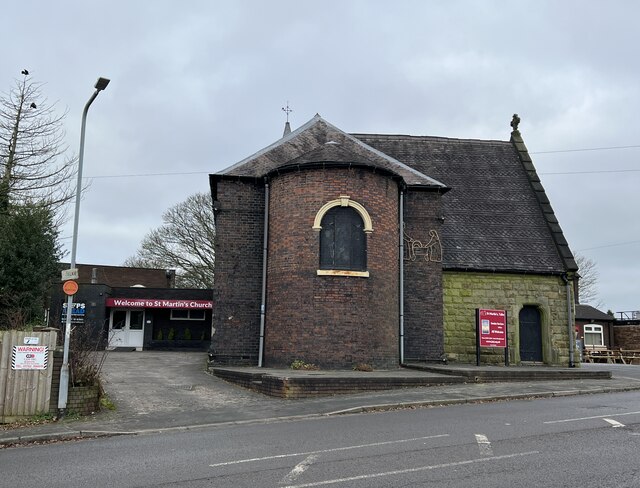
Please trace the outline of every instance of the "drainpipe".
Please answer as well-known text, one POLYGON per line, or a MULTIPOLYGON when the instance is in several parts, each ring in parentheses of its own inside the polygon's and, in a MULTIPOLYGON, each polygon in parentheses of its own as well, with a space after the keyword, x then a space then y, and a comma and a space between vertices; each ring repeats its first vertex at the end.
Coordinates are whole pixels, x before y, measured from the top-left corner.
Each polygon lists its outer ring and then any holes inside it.
POLYGON ((400 191, 399 208, 399 335, 400 357, 400 364, 404 364, 404 274, 403 272, 404 268, 404 222, 403 217, 404 213, 403 196, 403 190, 400 191))
POLYGON ((574 328, 572 312, 571 285, 571 283, 567 275, 563 273, 562 278, 565 284, 567 299, 568 326, 569 340, 569 368, 575 368, 574 355, 574 347, 573 330, 574 328))
POLYGON ((268 178, 265 176, 265 199, 263 243, 263 258, 262 283, 260 317, 259 349, 258 362, 258 367, 263 367, 264 343, 265 322, 266 304, 266 290, 267 268, 268 233, 269 215, 269 187, 268 178))

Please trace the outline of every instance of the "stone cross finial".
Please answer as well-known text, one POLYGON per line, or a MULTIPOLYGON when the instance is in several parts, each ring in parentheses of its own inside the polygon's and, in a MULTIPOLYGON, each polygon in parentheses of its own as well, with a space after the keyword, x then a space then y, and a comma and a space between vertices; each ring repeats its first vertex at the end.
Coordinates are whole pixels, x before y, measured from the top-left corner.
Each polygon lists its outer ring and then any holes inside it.
POLYGON ((517 132, 520 121, 520 116, 519 118, 518 114, 513 114, 512 120, 510 124, 514 132, 517 132))

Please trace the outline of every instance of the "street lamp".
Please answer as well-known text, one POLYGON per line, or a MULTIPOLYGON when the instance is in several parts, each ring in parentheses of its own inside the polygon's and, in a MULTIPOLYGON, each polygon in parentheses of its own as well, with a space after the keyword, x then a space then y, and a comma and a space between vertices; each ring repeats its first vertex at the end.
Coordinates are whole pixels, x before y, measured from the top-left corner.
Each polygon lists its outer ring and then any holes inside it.
MULTIPOLYGON (((76 258, 78 227, 82 184, 82 178, 85 132, 87 115, 89 108, 100 92, 106 88, 110 81, 109 79, 99 77, 95 85, 95 91, 85 105, 82 118, 79 155, 78 160, 77 185, 76 188, 74 221, 71 256, 70 270, 74 270, 76 266, 76 258)), ((62 418, 66 415, 69 381, 69 347, 71 332, 71 323, 73 299, 73 294, 69 294, 67 300, 67 305, 63 354, 63 363, 60 372, 60 383, 58 401, 58 417, 62 418)))

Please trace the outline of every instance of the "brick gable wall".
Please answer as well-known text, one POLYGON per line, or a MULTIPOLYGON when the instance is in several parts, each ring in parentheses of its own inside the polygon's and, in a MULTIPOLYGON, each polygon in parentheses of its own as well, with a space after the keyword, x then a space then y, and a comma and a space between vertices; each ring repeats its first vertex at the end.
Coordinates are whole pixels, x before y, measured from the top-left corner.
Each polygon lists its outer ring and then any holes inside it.
MULTIPOLYGON (((420 360, 437 361, 442 359, 444 354, 442 276, 442 262, 428 261, 420 255, 413 260, 404 259, 404 298, 405 360, 420 360)), ((430 241, 429 231, 434 230, 440 235, 441 222, 438 218, 441 214, 441 197, 439 193, 410 191, 406 194, 404 211, 405 219, 405 234, 425 245, 430 241)))
POLYGON ((216 212, 216 259, 215 280, 213 290, 214 299, 213 320, 214 333, 212 337, 211 353, 215 362, 223 364, 257 364, 258 355, 262 272, 262 254, 264 207, 264 186, 257 182, 249 182, 237 180, 222 180, 216 182, 215 195, 219 208, 216 212))

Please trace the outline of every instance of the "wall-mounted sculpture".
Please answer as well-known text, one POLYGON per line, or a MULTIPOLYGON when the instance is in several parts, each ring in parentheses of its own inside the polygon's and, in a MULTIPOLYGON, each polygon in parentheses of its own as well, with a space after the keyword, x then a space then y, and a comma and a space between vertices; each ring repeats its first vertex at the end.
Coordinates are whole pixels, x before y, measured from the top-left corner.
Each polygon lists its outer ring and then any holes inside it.
POLYGON ((428 262, 442 262, 442 246, 437 231, 430 229, 429 234, 430 240, 424 245, 421 240, 413 239, 404 232, 404 239, 405 243, 404 248, 404 259, 408 261, 415 261, 416 259, 423 258, 428 262))

